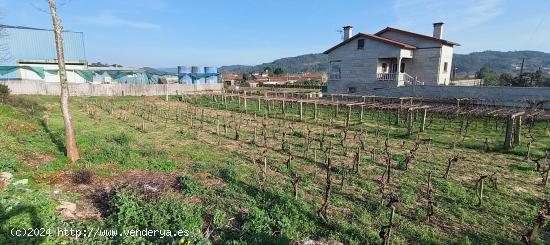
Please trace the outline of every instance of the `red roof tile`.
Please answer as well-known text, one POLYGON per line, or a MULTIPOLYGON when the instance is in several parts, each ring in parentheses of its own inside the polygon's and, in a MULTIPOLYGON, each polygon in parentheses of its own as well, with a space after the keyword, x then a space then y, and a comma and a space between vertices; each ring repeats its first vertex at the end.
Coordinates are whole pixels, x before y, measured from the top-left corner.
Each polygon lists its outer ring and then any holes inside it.
POLYGON ((331 48, 324 52, 324 54, 327 54, 340 47, 346 44, 359 37, 364 37, 383 42, 403 48, 408 49, 416 49, 416 47, 408 44, 403 43, 390 39, 370 34, 362 33, 358 33, 352 37, 331 48))
POLYGON ((385 33, 391 31, 399 32, 408 35, 418 37, 431 40, 439 41, 443 43, 444 44, 452 46, 460 46, 460 44, 446 40, 437 38, 430 36, 416 33, 403 30, 391 27, 386 27, 386 28, 374 34, 374 35, 379 36, 380 36, 385 33))

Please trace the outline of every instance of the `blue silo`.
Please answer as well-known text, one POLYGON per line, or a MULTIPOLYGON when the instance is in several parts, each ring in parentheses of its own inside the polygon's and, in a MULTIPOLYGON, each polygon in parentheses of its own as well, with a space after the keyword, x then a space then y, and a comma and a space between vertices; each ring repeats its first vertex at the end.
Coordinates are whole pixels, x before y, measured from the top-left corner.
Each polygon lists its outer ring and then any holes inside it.
POLYGON ((209 75, 206 79, 206 83, 209 84, 215 84, 218 82, 217 69, 216 67, 205 67, 205 72, 208 76, 209 75))
POLYGON ((190 75, 192 71, 191 67, 187 66, 178 66, 178 82, 181 84, 192 84, 192 79, 190 75))
POLYGON ((204 67, 192 66, 192 72, 193 84, 205 84, 204 71, 204 67))

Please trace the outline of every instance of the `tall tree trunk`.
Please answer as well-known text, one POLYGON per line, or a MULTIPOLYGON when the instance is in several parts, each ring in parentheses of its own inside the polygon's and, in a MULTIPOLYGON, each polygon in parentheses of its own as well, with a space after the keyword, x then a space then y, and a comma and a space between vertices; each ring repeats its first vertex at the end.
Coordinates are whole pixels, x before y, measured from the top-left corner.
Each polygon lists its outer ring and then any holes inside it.
POLYGON ((62 33, 62 26, 60 21, 57 16, 55 0, 49 0, 49 6, 53 24, 54 30, 59 72, 61 92, 61 109, 63 116, 65 128, 65 136, 66 154, 70 161, 74 162, 78 160, 79 156, 75 138, 74 128, 73 128, 71 116, 69 108, 69 95, 67 77, 64 58, 63 44, 62 33))

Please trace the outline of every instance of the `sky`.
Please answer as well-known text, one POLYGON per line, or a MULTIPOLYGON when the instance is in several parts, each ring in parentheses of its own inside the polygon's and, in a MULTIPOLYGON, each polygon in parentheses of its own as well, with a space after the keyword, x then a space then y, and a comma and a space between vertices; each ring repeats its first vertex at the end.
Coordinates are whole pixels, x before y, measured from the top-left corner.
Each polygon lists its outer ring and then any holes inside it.
MULTIPOLYGON (((182 65, 216 66, 242 64, 253 65, 272 61, 279 58, 322 52, 341 41, 341 35, 338 31, 344 26, 352 25, 355 32, 374 33, 388 26, 431 35, 434 22, 445 22, 443 38, 462 44, 455 49, 455 53, 466 53, 489 50, 505 51, 528 50, 550 52, 550 1, 545 0, 339 0, 118 0, 58 0, 58 11, 65 29, 84 32, 86 55, 89 62, 117 63, 127 66, 167 68, 182 65)), ((0 24, 16 25, 51 29, 51 19, 47 12, 47 0, 0 0, 0 24)))

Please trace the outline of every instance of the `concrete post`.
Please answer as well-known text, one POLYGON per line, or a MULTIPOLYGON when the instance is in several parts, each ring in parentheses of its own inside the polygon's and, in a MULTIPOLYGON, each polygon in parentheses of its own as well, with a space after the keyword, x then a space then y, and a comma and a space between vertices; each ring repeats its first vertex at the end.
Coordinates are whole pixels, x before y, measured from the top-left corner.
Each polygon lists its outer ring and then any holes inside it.
POLYGON ((400 101, 400 106, 396 113, 396 125, 399 125, 400 121, 400 114, 402 110, 402 108, 403 102, 401 98, 400 101))
POLYGON ((421 124, 420 128, 420 132, 424 132, 425 130, 425 126, 427 113, 427 109, 423 109, 422 113, 421 124))
POLYGON ((314 105, 314 118, 316 121, 318 117, 317 113, 318 113, 317 107, 317 103, 315 100, 314 105))
POLYGON ((300 121, 303 121, 303 102, 301 101, 299 102, 300 116, 300 121))
POLYGON ((507 119, 507 124, 505 138, 504 144, 503 148, 506 150, 512 149, 513 126, 514 128, 514 118, 513 116, 509 116, 507 119))
POLYGON ((415 111, 409 110, 407 116, 407 125, 408 135, 412 135, 413 133, 413 112, 415 111))
POLYGON ((361 105, 360 120, 362 122, 363 122, 364 116, 364 105, 361 105))
POLYGON ((350 105, 348 105, 348 110, 347 114, 346 123, 345 127, 348 128, 350 124, 352 111, 352 106, 350 105))
POLYGON ((513 147, 514 147, 520 144, 521 136, 522 117, 521 115, 520 115, 515 117, 515 127, 513 131, 514 131, 513 147))
POLYGON ((258 101, 257 110, 260 111, 261 109, 261 99, 262 98, 258 97, 258 101))

